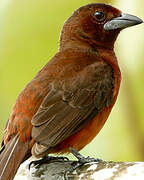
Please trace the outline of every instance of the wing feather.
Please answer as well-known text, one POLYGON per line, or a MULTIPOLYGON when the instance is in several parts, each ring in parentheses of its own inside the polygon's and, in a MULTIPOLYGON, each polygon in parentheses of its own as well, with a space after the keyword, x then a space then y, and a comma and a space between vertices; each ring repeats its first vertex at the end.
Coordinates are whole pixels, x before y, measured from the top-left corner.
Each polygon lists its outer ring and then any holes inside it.
POLYGON ((53 82, 52 87, 50 91, 45 98, 42 103, 39 109, 35 115, 32 120, 33 127, 32 132, 32 136, 38 144, 48 148, 56 146, 59 143, 76 132, 83 128, 84 125, 95 116, 104 108, 112 103, 113 93, 113 83, 114 81, 112 68, 107 64, 103 62, 99 62, 91 65, 86 68, 82 71, 76 74, 70 79, 66 79, 60 83, 57 81, 53 82))

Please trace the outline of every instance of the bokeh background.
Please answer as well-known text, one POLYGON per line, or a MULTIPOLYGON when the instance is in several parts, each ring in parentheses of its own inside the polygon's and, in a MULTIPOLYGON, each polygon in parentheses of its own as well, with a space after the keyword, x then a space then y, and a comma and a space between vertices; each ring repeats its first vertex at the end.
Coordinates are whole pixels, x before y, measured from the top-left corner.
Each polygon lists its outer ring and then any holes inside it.
MULTIPOLYGON (((2 138, 4 126, 9 116, 12 106, 20 92, 24 87, 46 63, 57 51, 59 43, 59 35, 63 24, 67 18, 71 15, 74 10, 83 5, 93 2, 95 1, 90 0, 40 0, 0 0, 0 139, 2 138)), ((115 49, 122 72, 123 78, 119 96, 116 104, 109 118, 104 127, 92 143, 85 147, 81 152, 86 156, 88 155, 101 158, 105 160, 126 161, 144 161, 144 24, 126 29, 121 32, 115 45, 115 49)), ((98 0, 94 2, 107 2, 115 6, 124 12, 136 15, 144 19, 144 13, 143 9, 144 5, 144 0, 135 1, 137 0, 104 0, 98 0)))

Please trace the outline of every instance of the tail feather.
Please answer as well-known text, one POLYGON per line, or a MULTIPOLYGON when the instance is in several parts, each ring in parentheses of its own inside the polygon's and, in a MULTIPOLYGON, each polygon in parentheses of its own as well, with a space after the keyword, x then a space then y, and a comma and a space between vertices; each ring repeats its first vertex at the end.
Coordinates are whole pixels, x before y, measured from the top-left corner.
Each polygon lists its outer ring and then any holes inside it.
POLYGON ((13 180, 18 168, 19 168, 20 164, 24 161, 29 151, 29 147, 28 142, 24 143, 23 143, 19 140, 19 136, 17 134, 16 136, 12 138, 9 142, 2 150, 0 154, 0 180, 13 180))

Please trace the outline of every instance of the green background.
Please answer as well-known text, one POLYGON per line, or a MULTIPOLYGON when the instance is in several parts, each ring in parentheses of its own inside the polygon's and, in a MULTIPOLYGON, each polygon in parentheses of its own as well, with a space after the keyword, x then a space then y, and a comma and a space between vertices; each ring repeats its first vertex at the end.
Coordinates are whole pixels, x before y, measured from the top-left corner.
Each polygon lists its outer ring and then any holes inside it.
MULTIPOLYGON (((31 0, 0 0, 0 135, 2 138, 4 126, 9 116, 12 106, 20 92, 24 87, 46 63, 57 51, 59 43, 59 35, 62 27, 65 21, 72 13, 76 9, 83 5, 90 3, 94 1, 82 0, 31 0)), ((144 160, 144 105, 144 54, 144 24, 126 29, 120 34, 115 45, 115 49, 123 75, 121 89, 116 103, 109 118, 104 127, 93 141, 81 151, 85 155, 101 158, 105 160, 128 161, 140 161, 144 160)), ((144 13, 143 9, 144 3, 142 0, 137 1, 135 0, 100 1, 95 1, 96 2, 108 2, 120 9, 124 12, 136 15, 144 19, 144 13)))

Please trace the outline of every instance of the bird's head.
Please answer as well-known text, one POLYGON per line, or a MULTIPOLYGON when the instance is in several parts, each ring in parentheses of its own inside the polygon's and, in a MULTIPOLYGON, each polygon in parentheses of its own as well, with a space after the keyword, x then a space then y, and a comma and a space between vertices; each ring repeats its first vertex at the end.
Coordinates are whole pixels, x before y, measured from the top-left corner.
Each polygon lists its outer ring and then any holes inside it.
POLYGON ((112 49, 113 49, 114 43, 117 37, 117 36, 122 29, 142 23, 141 19, 135 16, 127 14, 124 14, 119 10, 109 5, 98 3, 94 3, 81 7, 75 11, 72 15, 65 23, 62 30, 60 42, 60 49, 69 48, 72 44, 75 45, 76 43, 80 46, 90 46, 94 48, 101 47, 112 49))

